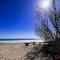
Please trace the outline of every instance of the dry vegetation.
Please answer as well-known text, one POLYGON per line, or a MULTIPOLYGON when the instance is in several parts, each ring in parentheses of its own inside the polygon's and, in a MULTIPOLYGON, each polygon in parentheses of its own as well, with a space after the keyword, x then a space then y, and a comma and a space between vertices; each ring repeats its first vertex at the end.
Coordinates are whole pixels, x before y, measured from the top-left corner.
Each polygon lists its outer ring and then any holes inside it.
POLYGON ((26 56, 25 60, 52 60, 51 56, 50 55, 46 56, 45 57, 44 53, 41 52, 41 49, 43 45, 38 45, 34 46, 31 50, 32 51, 29 51, 26 55, 26 56))

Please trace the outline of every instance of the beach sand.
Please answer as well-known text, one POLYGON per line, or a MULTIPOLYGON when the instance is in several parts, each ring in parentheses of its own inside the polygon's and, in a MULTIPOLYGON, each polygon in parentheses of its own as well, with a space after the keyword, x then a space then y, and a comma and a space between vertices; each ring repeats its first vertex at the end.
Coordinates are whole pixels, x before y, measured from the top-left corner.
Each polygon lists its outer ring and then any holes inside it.
POLYGON ((24 57, 28 51, 29 52, 33 47, 33 45, 25 46, 26 45, 22 43, 18 44, 14 43, 16 44, 0 44, 0 60, 24 60, 24 57))

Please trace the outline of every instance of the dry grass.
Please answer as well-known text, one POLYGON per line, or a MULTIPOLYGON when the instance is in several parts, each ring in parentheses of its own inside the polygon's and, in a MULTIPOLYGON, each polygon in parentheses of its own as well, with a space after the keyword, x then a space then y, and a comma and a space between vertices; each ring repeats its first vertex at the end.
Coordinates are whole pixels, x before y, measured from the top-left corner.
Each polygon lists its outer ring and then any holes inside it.
POLYGON ((53 59, 49 56, 51 55, 45 56, 41 51, 41 49, 43 45, 40 45, 38 44, 32 48, 31 51, 29 51, 26 55, 26 56, 25 60, 51 60, 53 59))

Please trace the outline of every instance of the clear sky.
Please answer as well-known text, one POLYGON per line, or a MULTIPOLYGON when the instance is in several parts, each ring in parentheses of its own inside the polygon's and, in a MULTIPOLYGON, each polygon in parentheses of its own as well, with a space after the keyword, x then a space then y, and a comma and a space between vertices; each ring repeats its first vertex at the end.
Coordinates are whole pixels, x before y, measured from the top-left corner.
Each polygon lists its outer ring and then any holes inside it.
POLYGON ((36 3, 37 0, 0 0, 0 38, 12 38, 10 37, 15 38, 24 38, 22 37, 26 38, 25 37, 27 38, 30 37, 28 38, 35 37, 34 30, 34 22, 35 14, 35 10, 34 12, 36 3))
MULTIPOLYGON (((34 31, 35 25, 34 26, 35 22, 34 24, 35 16, 35 10, 36 4, 38 0, 0 0, 0 38, 34 38, 35 37, 36 38, 34 31)), ((58 1, 57 4, 59 7, 60 5, 60 0, 56 0, 58 1)))

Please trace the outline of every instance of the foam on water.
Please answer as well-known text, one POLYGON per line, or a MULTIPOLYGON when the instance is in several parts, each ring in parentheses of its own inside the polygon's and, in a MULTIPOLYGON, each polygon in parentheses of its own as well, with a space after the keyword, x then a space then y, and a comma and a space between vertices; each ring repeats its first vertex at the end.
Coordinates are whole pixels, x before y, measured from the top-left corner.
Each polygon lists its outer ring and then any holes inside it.
POLYGON ((38 42, 36 43, 41 42, 45 42, 42 40, 3 40, 5 41, 0 41, 0 43, 27 43, 38 42))

